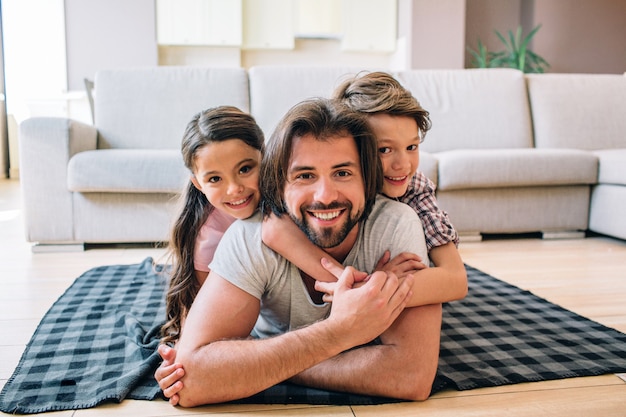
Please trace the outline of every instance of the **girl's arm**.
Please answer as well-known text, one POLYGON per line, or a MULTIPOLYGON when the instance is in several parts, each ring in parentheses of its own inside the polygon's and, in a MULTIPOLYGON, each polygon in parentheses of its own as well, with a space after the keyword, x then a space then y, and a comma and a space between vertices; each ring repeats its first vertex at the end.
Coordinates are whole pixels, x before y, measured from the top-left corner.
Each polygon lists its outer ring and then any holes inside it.
POLYGON ((293 221, 286 215, 279 217, 272 214, 263 219, 262 232, 262 237, 263 243, 297 266, 301 270, 318 281, 329 282, 336 282, 336 277, 321 266, 321 258, 327 258, 337 266, 343 269, 343 266, 336 261, 320 248, 313 244, 293 221))
MULTIPOLYGON (((262 239, 266 245, 294 264, 300 269, 318 281, 332 283, 336 282, 335 276, 322 267, 321 259, 325 258, 337 267, 343 269, 344 267, 320 248, 313 244, 293 221, 287 216, 278 217, 272 214, 264 219, 262 229, 262 239), (305 256, 296 256, 301 253, 305 256)), ((388 250, 383 257, 379 260, 375 270, 381 270, 395 273, 398 277, 403 277, 410 273, 426 268, 419 256, 407 253, 402 253, 391 259, 388 250)), ((332 301, 331 297, 326 301, 332 301)))
POLYGON ((204 283, 210 271, 203 271, 196 269, 194 270, 196 279, 199 285, 197 286, 200 287, 204 283))

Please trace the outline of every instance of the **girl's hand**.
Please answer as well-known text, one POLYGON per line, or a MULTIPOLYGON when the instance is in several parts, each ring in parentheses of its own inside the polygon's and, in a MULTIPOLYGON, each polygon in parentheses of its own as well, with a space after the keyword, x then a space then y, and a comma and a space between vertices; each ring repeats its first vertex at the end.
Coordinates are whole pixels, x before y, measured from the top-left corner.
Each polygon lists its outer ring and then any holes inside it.
POLYGON ((400 278, 407 276, 409 274, 413 274, 428 267, 427 265, 423 263, 421 257, 412 253, 404 252, 391 259, 390 258, 390 251, 385 251, 385 253, 379 260, 375 268, 378 271, 392 272, 400 278))
POLYGON ((158 347, 158 352, 163 359, 163 361, 155 373, 155 378, 165 397, 169 399, 169 403, 174 406, 178 404, 179 400, 178 392, 183 388, 183 384, 180 380, 185 374, 184 370, 181 364, 175 363, 176 351, 169 346, 163 344, 158 347))

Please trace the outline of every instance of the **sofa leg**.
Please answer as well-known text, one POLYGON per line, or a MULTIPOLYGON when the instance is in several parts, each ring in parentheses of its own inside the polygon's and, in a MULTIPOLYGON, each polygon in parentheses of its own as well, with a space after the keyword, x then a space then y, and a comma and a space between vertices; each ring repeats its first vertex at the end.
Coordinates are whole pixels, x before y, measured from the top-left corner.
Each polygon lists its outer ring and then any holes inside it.
POLYGON ((67 252, 81 252, 85 250, 85 247, 83 243, 61 244, 44 244, 36 243, 31 247, 32 253, 44 253, 67 252))
POLYGON ((542 238, 547 240, 566 239, 582 239, 586 236, 584 231, 576 230, 572 230, 568 231, 542 231, 542 238))

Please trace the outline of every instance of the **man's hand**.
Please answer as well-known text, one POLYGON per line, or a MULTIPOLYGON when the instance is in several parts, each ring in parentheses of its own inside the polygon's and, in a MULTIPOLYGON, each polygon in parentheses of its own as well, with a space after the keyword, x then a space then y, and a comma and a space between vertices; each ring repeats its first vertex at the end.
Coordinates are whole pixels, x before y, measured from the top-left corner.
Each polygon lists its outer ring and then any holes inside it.
MULTIPOLYGON (((379 259, 375 269, 377 271, 391 272, 401 279, 420 270, 427 268, 418 255, 406 252, 400 254, 390 260, 390 252, 385 250, 385 254, 379 259)), ((333 301, 333 297, 337 283, 335 282, 328 282, 316 281, 315 286, 316 290, 324 294, 322 298, 324 302, 329 303, 333 301)), ((322 258, 322 266, 337 278, 343 273, 344 269, 337 266, 325 258, 322 258)), ((354 287, 358 287, 367 279, 368 275, 364 272, 356 271, 358 274, 354 277, 356 282, 354 287)))
MULTIPOLYGON (((329 303, 333 301, 333 297, 337 283, 337 279, 341 276, 345 269, 332 262, 327 258, 322 257, 321 262, 322 266, 335 277, 335 281, 329 282, 316 280, 315 285, 316 291, 323 293, 322 301, 329 303)), ((352 287, 357 287, 359 283, 363 282, 368 278, 368 274, 364 272, 354 270, 353 275, 355 283, 352 287)))
POLYGON ((351 339, 351 347, 358 346, 369 342, 388 329, 404 309, 408 300, 412 294, 411 289, 413 279, 412 275, 408 275, 401 281, 391 272, 377 271, 368 276, 352 267, 346 267, 340 275, 334 291, 333 302, 330 315, 327 320, 336 325, 339 332, 351 339), (354 285, 363 280, 363 284, 358 287, 354 285))
POLYGON ((169 399, 169 403, 174 406, 178 405, 179 399, 178 392, 183 388, 183 384, 180 380, 185 374, 184 370, 181 364, 175 363, 176 354, 176 350, 166 345, 163 344, 158 347, 158 352, 163 359, 163 361, 155 373, 155 378, 165 397, 169 399))

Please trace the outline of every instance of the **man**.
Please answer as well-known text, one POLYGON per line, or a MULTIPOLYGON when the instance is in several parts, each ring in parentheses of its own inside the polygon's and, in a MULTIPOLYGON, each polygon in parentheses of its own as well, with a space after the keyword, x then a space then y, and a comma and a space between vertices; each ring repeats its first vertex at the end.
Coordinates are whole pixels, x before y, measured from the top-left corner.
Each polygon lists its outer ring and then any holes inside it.
POLYGON ((312 279, 302 273, 292 264, 261 243, 261 215, 234 223, 225 234, 210 266, 211 272, 190 310, 177 349, 176 360, 185 369, 177 403, 186 407, 244 398, 285 380, 318 388, 415 400, 427 399, 436 372, 441 318, 441 305, 404 308, 411 293, 412 275, 400 279, 392 273, 377 271, 366 277, 361 271, 371 271, 388 248, 393 256, 403 252, 412 252, 427 260, 422 224, 408 206, 377 196, 382 180, 375 139, 364 118, 335 101, 318 99, 301 103, 289 111, 269 141, 261 170, 264 210, 289 215, 316 245, 340 262, 354 266, 332 271, 338 278, 331 304, 323 303, 312 279))

